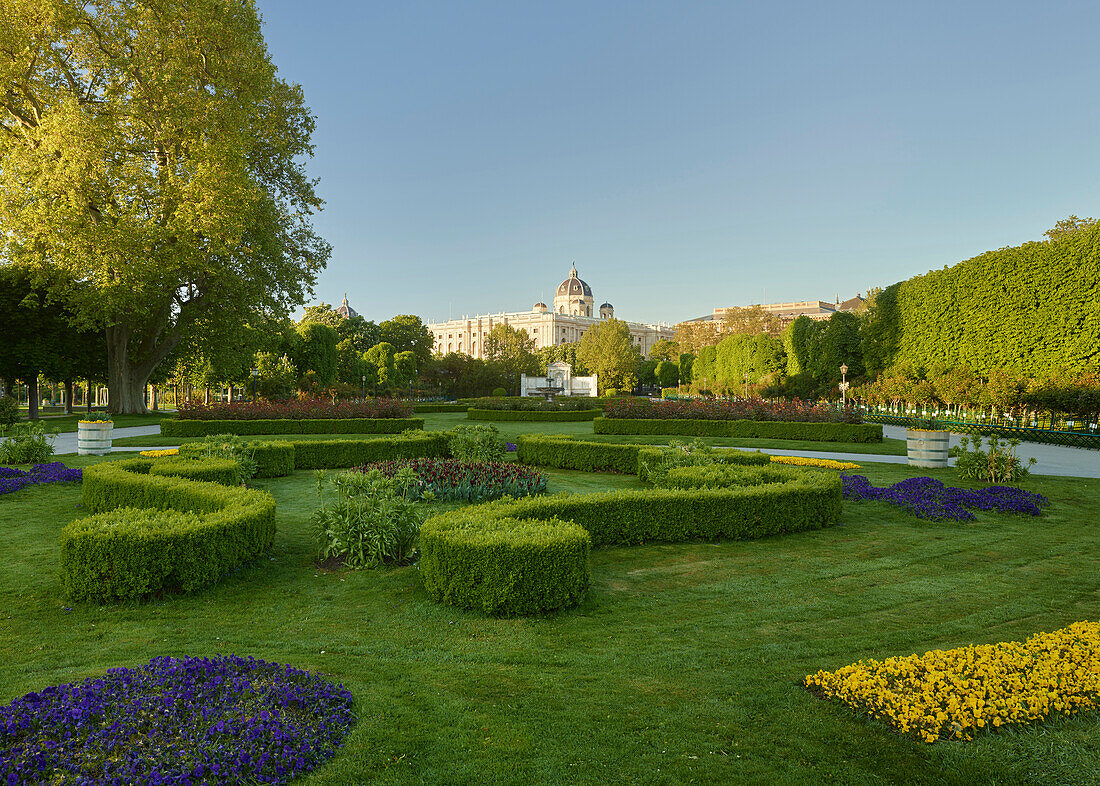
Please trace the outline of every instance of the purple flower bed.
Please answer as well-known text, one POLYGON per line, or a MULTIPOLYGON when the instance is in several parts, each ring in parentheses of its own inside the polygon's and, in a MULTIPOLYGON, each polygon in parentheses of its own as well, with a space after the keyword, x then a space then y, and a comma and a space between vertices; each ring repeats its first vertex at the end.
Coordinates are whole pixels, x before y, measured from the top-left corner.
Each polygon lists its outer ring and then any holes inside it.
POLYGON ((255 659, 221 655, 210 658, 156 658, 141 667, 111 669, 105 676, 30 693, 0 709, 0 784, 59 782, 78 784, 185 784, 286 783, 332 757, 355 721, 350 692, 311 673, 255 659))
POLYGON ((974 490, 945 486, 941 481, 928 477, 913 477, 886 487, 875 487, 866 476, 842 474, 844 498, 851 501, 878 500, 888 502, 920 518, 935 520, 949 520, 968 521, 976 519, 970 509, 1017 513, 1038 516, 1050 501, 1041 495, 1006 486, 995 486, 974 490))
POLYGON ((82 469, 66 468, 62 462, 53 462, 44 464, 35 464, 32 469, 26 471, 10 467, 0 467, 0 495, 17 492, 29 485, 63 482, 82 482, 82 469))

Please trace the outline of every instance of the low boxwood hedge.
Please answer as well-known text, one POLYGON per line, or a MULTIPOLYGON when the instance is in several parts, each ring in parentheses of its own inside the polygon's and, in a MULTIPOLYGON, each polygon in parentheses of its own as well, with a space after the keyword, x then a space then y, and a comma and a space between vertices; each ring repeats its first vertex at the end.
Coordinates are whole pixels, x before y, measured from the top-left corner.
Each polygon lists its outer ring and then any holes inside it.
MULTIPOLYGON (((568 435, 518 435, 515 442, 517 447, 516 456, 518 461, 527 465, 580 470, 588 472, 613 471, 629 474, 638 474, 643 481, 648 480, 648 467, 655 462, 663 461, 667 448, 629 444, 602 443, 578 440, 568 435)), ((722 451, 718 458, 725 463, 763 466, 770 462, 769 455, 756 451, 744 451, 732 449, 722 451)))
POLYGON ((237 462, 232 459, 218 458, 205 458, 200 460, 183 456, 154 459, 147 471, 151 475, 173 476, 198 481, 217 483, 228 486, 238 485, 237 480, 240 468, 237 462))
POLYGON ((467 419, 482 421, 515 421, 538 422, 572 422, 593 420, 602 414, 602 410, 597 409, 589 410, 567 410, 553 411, 531 410, 477 409, 471 407, 467 412, 467 419))
POLYGON ((84 470, 82 504, 88 512, 102 514, 75 520, 63 529, 60 542, 61 582, 69 599, 102 602, 141 598, 163 591, 192 592, 212 583, 230 571, 262 554, 272 543, 275 531, 275 499, 266 492, 150 473, 152 466, 164 459, 134 459, 93 464, 84 470))
POLYGON ((171 418, 160 421, 161 436, 192 437, 219 434, 254 435, 277 434, 385 434, 400 433, 407 430, 423 430, 424 418, 380 418, 318 419, 299 420, 293 419, 243 420, 182 420, 171 418))
POLYGON ((729 437, 863 443, 882 442, 882 427, 878 424, 855 424, 820 422, 794 422, 739 420, 711 420, 624 418, 615 419, 598 417, 593 422, 594 434, 634 435, 646 434, 709 437, 729 437))
POLYGON ((427 593, 436 600, 454 606, 477 609, 488 614, 507 616, 543 613, 574 605, 582 600, 589 584, 589 553, 592 540, 581 526, 551 518, 527 520, 489 515, 484 506, 475 506, 433 518, 421 528, 419 543, 421 573, 427 593))
MULTIPOLYGON (((691 488, 649 489, 504 500, 430 517, 421 530, 421 573, 429 593, 442 602, 499 613, 521 614, 543 612, 580 602, 575 592, 564 592, 551 596, 539 589, 541 602, 535 604, 512 577, 522 575, 525 581, 545 585, 536 576, 543 567, 534 560, 538 545, 550 542, 552 533, 540 528, 526 535, 530 520, 542 521, 552 528, 559 521, 570 521, 587 531, 594 545, 627 545, 654 542, 757 538, 836 525, 841 512, 842 484, 838 474, 792 468, 741 466, 720 468, 744 478, 752 484, 709 488, 710 479, 701 476, 691 488), (506 549, 496 540, 514 528, 516 532, 508 536, 506 549), (529 549, 517 548, 526 538, 532 541, 529 549), (510 593, 517 596, 514 601, 506 600, 510 593)), ((690 470, 711 470, 715 467, 689 467, 678 471, 691 478, 690 470)), ((575 561, 555 570, 577 571, 575 561)))
POLYGON ((413 407, 414 413, 451 413, 464 412, 468 409, 469 405, 460 403, 424 403, 422 404, 415 404, 413 407))

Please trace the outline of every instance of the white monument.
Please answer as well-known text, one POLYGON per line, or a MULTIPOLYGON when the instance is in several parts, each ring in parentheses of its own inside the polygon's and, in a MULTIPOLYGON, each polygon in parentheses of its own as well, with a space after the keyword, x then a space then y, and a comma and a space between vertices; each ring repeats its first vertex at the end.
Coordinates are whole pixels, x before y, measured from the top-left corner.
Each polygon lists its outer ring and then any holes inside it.
POLYGON ((543 377, 529 376, 525 374, 521 375, 520 390, 520 395, 526 397, 533 397, 549 395, 574 396, 586 396, 593 397, 597 396, 597 375, 578 377, 573 376, 571 364, 563 362, 549 363, 547 376, 543 377))

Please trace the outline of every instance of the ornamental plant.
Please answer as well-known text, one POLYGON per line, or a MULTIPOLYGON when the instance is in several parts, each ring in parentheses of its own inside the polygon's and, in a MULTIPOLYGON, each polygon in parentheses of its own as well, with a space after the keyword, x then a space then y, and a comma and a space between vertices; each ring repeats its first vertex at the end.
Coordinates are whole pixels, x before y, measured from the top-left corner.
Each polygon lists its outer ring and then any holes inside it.
POLYGON ((47 431, 43 422, 28 422, 16 423, 7 430, 7 435, 0 443, 0 462, 15 464, 28 464, 45 462, 54 453, 53 444, 57 435, 47 431))
POLYGON ((301 400, 219 403, 204 404, 186 403, 181 406, 176 417, 182 420, 270 420, 293 419, 347 419, 362 418, 366 419, 407 418, 412 416, 413 408, 411 404, 391 399, 370 399, 363 401, 345 401, 333 402, 327 399, 316 398, 301 400))
POLYGON ((29 470, 22 470, 12 467, 0 466, 0 495, 13 493, 30 485, 69 482, 82 482, 82 469, 66 468, 62 462, 53 462, 44 464, 36 464, 29 470))
POLYGON ((842 473, 844 499, 853 501, 876 500, 888 502, 921 519, 970 521, 976 518, 969 508, 1038 516, 1050 502, 1042 495, 1004 486, 992 486, 977 490, 973 490, 946 486, 939 480, 928 477, 909 478, 887 487, 875 487, 866 476, 848 475, 842 473))
POLYGON ((460 424, 449 432, 449 447, 451 454, 456 460, 466 462, 498 462, 504 459, 506 451, 506 444, 500 436, 497 427, 491 424, 460 424))
POLYGON ((10 427, 19 420, 19 407, 18 400, 13 396, 9 395, 0 397, 0 432, 5 429, 10 427))
POLYGON ((405 489, 412 499, 421 500, 480 502, 498 499, 504 496, 519 497, 545 493, 548 482, 547 476, 534 468, 510 462, 465 462, 451 459, 417 458, 374 463, 357 468, 361 472, 379 471, 385 478, 394 478, 406 470, 411 471, 416 480, 405 489))
POLYGON ((110 669, 105 676, 31 692, 0 709, 0 783, 159 784, 288 783, 334 756, 356 720, 351 692, 310 672, 251 658, 219 654, 212 657, 158 657, 139 667, 110 669))
POLYGON ((706 399, 684 400, 664 400, 656 402, 642 398, 616 398, 607 400, 604 405, 605 414, 608 419, 679 419, 702 420, 745 420, 791 422, 845 422, 858 423, 862 421, 861 414, 852 408, 842 410, 828 405, 812 404, 795 399, 771 403, 758 398, 731 400, 706 399))
POLYGON ((990 437, 988 451, 983 451, 981 438, 976 435, 972 437, 974 450, 970 450, 971 438, 967 436, 962 436, 956 456, 956 470, 962 479, 993 483, 1008 483, 1017 484, 1030 476, 1030 468, 1038 461, 1033 457, 1029 458, 1026 464, 1015 452, 1020 443, 1019 439, 1011 439, 1006 443, 1001 442, 994 436, 990 437))
POLYGON ((315 475, 320 506, 313 515, 312 524, 321 560, 335 558, 351 569, 373 568, 385 564, 401 565, 413 561, 422 520, 411 490, 419 482, 411 470, 406 468, 396 472, 392 478, 384 477, 377 468, 368 472, 345 471, 330 478, 321 470, 315 475), (327 505, 324 498, 325 488, 330 485, 336 491, 336 499, 327 505))
POLYGON ((806 677, 802 683, 819 696, 840 701, 856 711, 881 720, 898 732, 931 744, 942 738, 970 740, 979 730, 1038 721, 1052 715, 1069 715, 1100 707, 1100 622, 1079 622, 1054 632, 1034 634, 1025 641, 969 646, 877 660, 863 660, 832 672, 823 670, 806 677))
POLYGON ((789 456, 778 456, 772 455, 769 462, 795 466, 802 466, 841 470, 856 469, 860 469, 861 465, 851 462, 846 462, 829 459, 789 456))
POLYGON ((236 461, 239 468, 237 479, 239 485, 254 477, 257 471, 257 464, 254 457, 254 449, 240 435, 228 434, 209 435, 188 448, 188 455, 194 459, 212 458, 230 459, 236 461))

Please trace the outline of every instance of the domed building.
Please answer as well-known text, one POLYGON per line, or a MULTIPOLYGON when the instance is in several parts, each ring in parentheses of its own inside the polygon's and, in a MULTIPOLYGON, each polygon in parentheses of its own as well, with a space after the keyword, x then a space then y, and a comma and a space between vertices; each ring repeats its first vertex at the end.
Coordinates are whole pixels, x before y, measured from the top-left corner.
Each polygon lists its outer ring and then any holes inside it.
MULTIPOLYGON (((496 324, 507 324, 526 331, 534 340, 537 348, 579 341, 584 332, 599 321, 614 318, 614 308, 607 301, 596 310, 592 286, 580 279, 574 262, 567 278, 559 284, 555 290, 552 309, 543 301, 537 301, 529 312, 505 312, 430 323, 426 326, 431 330, 435 339, 435 353, 444 355, 455 352, 482 359, 484 339, 496 324)), ((671 325, 627 322, 634 345, 644 357, 658 340, 674 338, 675 331, 671 325)))
POLYGON ((351 308, 348 302, 347 296, 345 291, 341 305, 334 310, 336 313, 345 318, 349 318, 358 316, 358 314, 355 310, 351 308))

